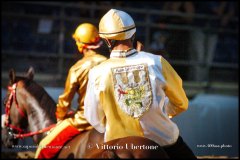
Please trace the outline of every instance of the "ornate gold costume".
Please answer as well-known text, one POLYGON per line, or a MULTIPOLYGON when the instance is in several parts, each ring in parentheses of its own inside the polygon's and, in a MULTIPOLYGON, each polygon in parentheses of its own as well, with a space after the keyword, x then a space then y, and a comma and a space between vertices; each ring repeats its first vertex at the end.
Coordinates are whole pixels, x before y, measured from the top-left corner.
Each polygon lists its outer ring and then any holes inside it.
POLYGON ((67 78, 65 84, 65 88, 63 93, 59 97, 57 106, 56 111, 56 117, 58 121, 61 120, 55 128, 41 141, 39 145, 41 146, 37 149, 35 157, 38 158, 52 158, 58 153, 60 149, 46 149, 47 148, 57 144, 59 145, 63 145, 77 135, 82 131, 91 129, 92 127, 87 121, 84 117, 84 101, 88 80, 88 74, 91 68, 97 65, 106 60, 107 58, 97 53, 95 49, 99 48, 103 44, 98 34, 97 28, 93 25, 89 23, 83 23, 78 26, 73 35, 77 46, 80 53, 83 53, 83 58, 74 64, 69 70, 67 78), (67 118, 66 119, 66 115, 71 106, 71 103, 76 92, 78 95, 78 105, 75 113, 73 117, 67 118), (42 149, 43 146, 45 149, 42 149))
POLYGON ((59 97, 57 107, 57 114, 59 119, 63 119, 71 105, 71 103, 76 92, 78 95, 78 104, 77 113, 73 116, 75 117, 69 119, 74 126, 80 130, 89 129, 91 128, 90 124, 88 123, 84 117, 83 112, 84 114, 84 102, 85 94, 87 86, 88 78, 88 73, 91 68, 106 60, 106 57, 102 56, 91 50, 80 60, 70 68, 65 84, 65 89, 63 93, 59 97))

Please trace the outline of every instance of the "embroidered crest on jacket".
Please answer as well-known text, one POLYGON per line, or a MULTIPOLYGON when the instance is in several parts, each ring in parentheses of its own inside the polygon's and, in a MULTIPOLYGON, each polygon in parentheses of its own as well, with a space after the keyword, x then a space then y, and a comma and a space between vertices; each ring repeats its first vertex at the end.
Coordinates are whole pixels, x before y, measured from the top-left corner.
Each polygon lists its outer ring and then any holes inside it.
POLYGON ((152 102, 152 95, 151 86, 149 78, 148 68, 147 64, 139 64, 137 65, 124 66, 120 67, 112 68, 114 87, 114 91, 115 97, 117 102, 120 107, 126 114, 135 118, 138 118, 143 115, 144 112, 148 110, 152 102))

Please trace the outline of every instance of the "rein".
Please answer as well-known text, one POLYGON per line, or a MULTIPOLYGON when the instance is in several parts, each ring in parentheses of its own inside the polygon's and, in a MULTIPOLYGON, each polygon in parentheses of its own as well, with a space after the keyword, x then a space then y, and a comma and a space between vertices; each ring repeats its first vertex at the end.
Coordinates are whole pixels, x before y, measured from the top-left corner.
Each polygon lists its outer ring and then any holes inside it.
POLYGON ((46 132, 47 131, 56 126, 56 124, 54 124, 50 125, 50 126, 43 129, 39 130, 35 132, 31 132, 23 134, 14 134, 15 138, 23 138, 28 137, 42 133, 46 132))
POLYGON ((23 110, 19 107, 16 96, 16 93, 17 83, 15 83, 11 86, 8 86, 8 91, 9 89, 10 94, 8 98, 8 100, 6 104, 5 113, 6 113, 5 120, 5 126, 11 128, 9 129, 14 129, 18 131, 18 134, 8 133, 11 134, 15 137, 13 138, 23 138, 28 137, 42 133, 47 131, 54 127, 55 127, 56 124, 50 125, 50 126, 40 130, 34 132, 24 133, 24 130, 9 123, 10 113, 10 109, 13 102, 14 101, 19 112, 21 116, 27 119, 27 117, 23 110))

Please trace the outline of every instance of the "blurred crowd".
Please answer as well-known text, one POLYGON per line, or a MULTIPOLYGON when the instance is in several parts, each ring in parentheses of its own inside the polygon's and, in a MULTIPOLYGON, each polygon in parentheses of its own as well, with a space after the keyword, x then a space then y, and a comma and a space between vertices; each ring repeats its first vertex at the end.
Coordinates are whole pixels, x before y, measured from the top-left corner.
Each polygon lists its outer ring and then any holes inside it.
POLYGON ((152 42, 150 47, 154 51, 164 50, 163 54, 171 59, 188 59, 194 64, 198 63, 198 66, 195 65, 190 68, 188 76, 192 78, 196 81, 202 81, 207 80, 208 74, 208 70, 213 62, 238 63, 238 53, 237 42, 238 40, 236 34, 226 34, 224 31, 230 30, 237 31, 239 25, 233 19, 238 16, 238 8, 237 2, 231 1, 226 1, 192 2, 187 1, 183 2, 175 1, 173 2, 165 2, 162 6, 162 11, 168 11, 172 13, 181 13, 190 15, 182 17, 174 15, 170 17, 168 16, 161 16, 155 19, 155 22, 162 24, 183 24, 189 26, 189 24, 192 28, 188 30, 175 30, 165 31, 158 30, 153 33, 152 42), (201 17, 200 15, 206 15, 201 17))
POLYGON ((2 6, 2 43, 1 41, 2 50, 32 51, 45 52, 49 54, 59 52, 59 45, 63 39, 63 45, 62 52, 69 53, 78 52, 72 37, 73 30, 79 23, 91 19, 96 19, 92 23, 97 25, 100 17, 110 8, 123 9, 127 8, 144 9, 153 11, 157 13, 159 10, 159 16, 152 14, 134 12, 128 11, 135 20, 137 25, 140 23, 150 23, 154 24, 149 31, 143 26, 139 24, 136 39, 140 41, 144 44, 146 39, 146 31, 149 32, 150 40, 145 49, 157 54, 162 54, 166 59, 179 60, 188 60, 194 64, 200 64, 189 68, 187 76, 193 80, 200 81, 206 79, 207 75, 206 69, 214 62, 238 63, 238 39, 236 35, 238 31, 238 2, 234 1, 174 1, 170 2, 166 1, 151 1, 147 2, 143 1, 99 1, 93 2, 82 1, 78 2, 69 2, 65 4, 73 4, 76 6, 85 6, 81 9, 67 6, 64 10, 64 17, 69 17, 62 23, 59 17, 62 13, 61 5, 46 5, 37 5, 33 3, 24 3, 4 2, 2 6), (29 15, 49 15, 54 18, 38 19, 29 17, 24 19, 20 17, 16 19, 3 14, 12 13, 23 13, 29 15), (91 10, 92 6, 104 6, 105 9, 91 10), (64 32, 64 39, 59 38, 59 34, 61 27, 64 32), (79 16, 82 19, 76 20, 79 16), (235 33, 228 32, 229 30, 235 33))

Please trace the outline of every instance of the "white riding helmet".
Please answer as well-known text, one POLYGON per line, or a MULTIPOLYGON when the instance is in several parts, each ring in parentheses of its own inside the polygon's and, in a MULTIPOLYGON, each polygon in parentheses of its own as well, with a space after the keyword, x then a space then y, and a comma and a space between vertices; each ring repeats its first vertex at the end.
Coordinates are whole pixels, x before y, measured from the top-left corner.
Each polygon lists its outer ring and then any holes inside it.
POLYGON ((112 40, 124 40, 129 39, 133 36, 136 31, 136 27, 134 22, 131 16, 125 12, 119 10, 113 9, 111 9, 104 15, 100 21, 99 26, 99 33, 100 37, 112 40))

